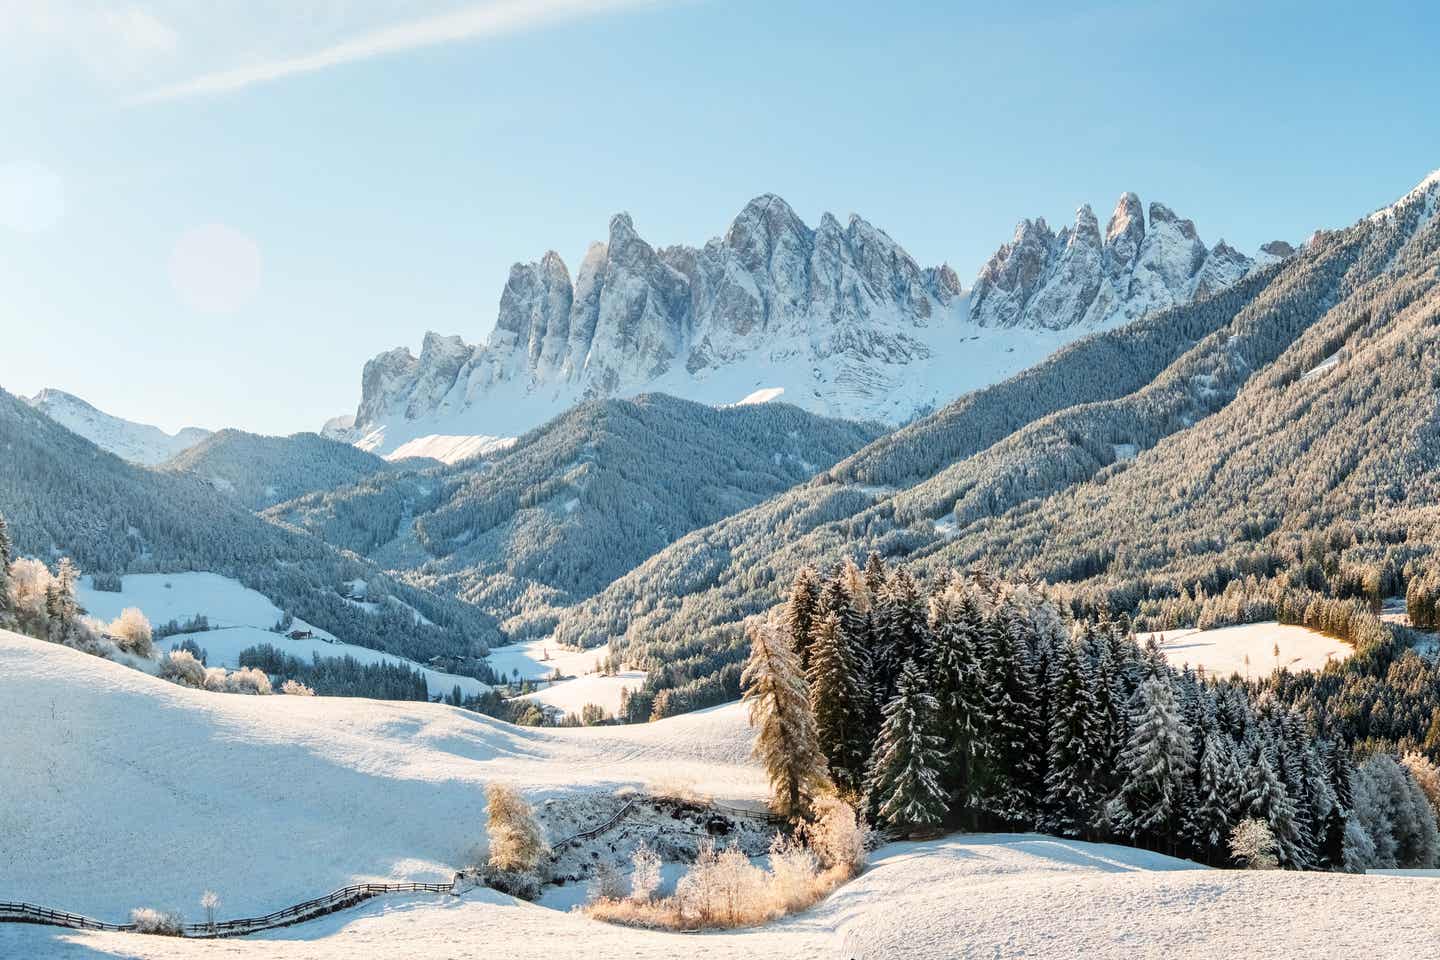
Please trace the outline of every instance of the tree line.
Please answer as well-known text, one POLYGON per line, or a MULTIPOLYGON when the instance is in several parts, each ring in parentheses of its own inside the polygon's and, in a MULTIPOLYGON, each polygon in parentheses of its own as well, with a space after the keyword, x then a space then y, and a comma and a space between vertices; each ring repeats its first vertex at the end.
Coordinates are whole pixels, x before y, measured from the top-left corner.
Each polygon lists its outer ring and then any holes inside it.
POLYGON ((1214 865, 1232 865, 1237 827, 1261 826, 1269 851, 1249 851, 1291 869, 1345 869, 1434 865, 1440 849, 1435 817, 1434 766, 1424 757, 1361 750, 1326 725, 1323 710, 1270 684, 1212 677, 1170 667, 1155 644, 1139 645, 1125 620, 1073 621, 1042 589, 976 575, 952 575, 925 589, 904 567, 892 570, 873 553, 862 568, 848 561, 824 579, 806 567, 797 576, 781 614, 751 625, 743 688, 759 730, 756 749, 771 777, 777 809, 795 816, 831 785, 884 826, 904 832, 947 827, 1039 831, 1077 838, 1128 843, 1214 865))

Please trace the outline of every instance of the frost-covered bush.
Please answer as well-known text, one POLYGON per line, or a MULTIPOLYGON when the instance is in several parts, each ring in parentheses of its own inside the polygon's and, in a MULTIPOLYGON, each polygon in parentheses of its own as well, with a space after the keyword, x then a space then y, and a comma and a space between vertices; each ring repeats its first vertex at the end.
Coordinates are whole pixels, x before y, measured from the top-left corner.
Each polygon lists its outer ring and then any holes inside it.
POLYGON ((616 868, 608 860, 602 860, 596 867, 589 884, 590 897, 595 900, 610 899, 619 899, 625 895, 625 886, 624 879, 616 868))
POLYGON ((204 690, 207 686, 207 669, 189 650, 173 650, 162 659, 159 674, 161 678, 181 685, 204 690))
POLYGON ((178 912, 157 910, 152 908, 136 908, 131 911, 131 922, 139 933, 169 936, 184 936, 184 919, 178 912))
POLYGON ((121 651, 148 658, 154 655, 154 649, 151 624, 140 609, 134 607, 124 608, 118 617, 108 625, 107 632, 114 637, 121 651))
POLYGON ((1416 752, 1409 752, 1403 756, 1401 762, 1417 785, 1425 795, 1433 809, 1440 814, 1440 771, 1432 761, 1423 754, 1416 752))
POLYGON ((659 855, 643 840, 637 847, 632 857, 631 891, 630 895, 633 900, 640 902, 648 902, 659 887, 661 881, 660 860, 659 855))
POLYGON ((1229 846, 1232 856, 1239 864, 1247 869, 1263 870, 1276 869, 1278 865, 1275 838, 1268 824, 1260 819, 1248 818, 1238 823, 1231 833, 1229 840, 1229 846))
POLYGON ((769 849, 770 870, 769 885, 770 908, 782 914, 805 908, 815 901, 820 864, 816 854, 797 839, 783 837, 777 834, 769 849))
POLYGON ((288 679, 281 685, 281 693, 286 695, 297 696, 307 696, 311 697, 315 696, 314 690, 299 681, 292 679, 288 679))
POLYGON ((531 807, 513 788, 501 783, 492 783, 486 787, 488 813, 489 865, 499 871, 535 872, 548 850, 548 843, 531 807))
POLYGON ((859 873, 864 867, 873 831, 849 804, 832 794, 819 797, 814 803, 817 820, 804 828, 804 837, 824 868, 841 870, 848 877, 859 873))
POLYGON ((700 926, 736 926, 766 918, 768 913, 767 876, 765 871, 751 863, 742 851, 733 847, 718 852, 711 840, 703 841, 695 863, 677 885, 676 894, 682 915, 692 919, 700 926))

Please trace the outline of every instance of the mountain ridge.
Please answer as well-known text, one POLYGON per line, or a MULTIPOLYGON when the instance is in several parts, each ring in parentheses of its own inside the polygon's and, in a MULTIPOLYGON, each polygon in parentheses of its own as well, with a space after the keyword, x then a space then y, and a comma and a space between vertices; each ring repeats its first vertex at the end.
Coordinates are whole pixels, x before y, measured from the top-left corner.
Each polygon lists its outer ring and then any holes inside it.
POLYGON ((1222 242, 1205 248, 1192 223, 1153 203, 1148 230, 1136 196, 1124 194, 1103 240, 1088 204, 1079 209, 1076 226, 1052 235, 1043 219, 1022 221, 1012 242, 1001 246, 968 294, 950 266, 922 267, 886 233, 853 213, 845 225, 828 213, 811 229, 780 196, 764 194, 748 203, 723 234, 702 246, 653 247, 642 239, 628 213, 611 217, 608 240, 590 245, 574 277, 553 249, 534 262, 514 264, 500 299, 495 328, 483 345, 429 331, 417 356, 402 346, 380 354, 364 366, 360 404, 349 426, 339 419, 326 425, 327 433, 383 455, 425 435, 517 435, 585 399, 658 391, 715 405, 774 395, 819 414, 899 425, 942 405, 961 392, 998 382, 1082 334, 1225 289, 1275 253, 1247 257, 1222 242))

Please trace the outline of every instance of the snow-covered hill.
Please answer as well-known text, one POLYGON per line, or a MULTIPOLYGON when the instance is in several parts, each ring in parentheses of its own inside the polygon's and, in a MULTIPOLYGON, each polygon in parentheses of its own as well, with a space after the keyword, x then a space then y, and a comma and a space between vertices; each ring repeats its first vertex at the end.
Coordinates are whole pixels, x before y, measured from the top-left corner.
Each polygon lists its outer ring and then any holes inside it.
MULTIPOLYGON (((230 578, 206 571, 163 574, 135 574, 123 576, 121 591, 96 591, 91 577, 83 577, 77 587, 77 598, 88 615, 110 622, 128 607, 139 608, 156 627, 172 621, 183 624, 200 615, 208 620, 209 630, 171 635, 158 642, 161 653, 188 638, 207 652, 206 665, 238 668, 240 652, 265 643, 308 663, 314 655, 324 658, 350 657, 362 663, 390 663, 421 672, 431 695, 447 695, 458 686, 465 695, 478 695, 490 689, 478 680, 433 669, 421 663, 351 643, 341 637, 296 618, 289 631, 312 634, 307 638, 296 638, 271 630, 285 613, 263 595, 230 578)), ((378 609, 379 604, 358 602, 354 605, 370 613, 378 609)), ((401 605, 396 598, 387 598, 386 605, 401 605)))
POLYGON ((75 395, 48 387, 26 401, 72 431, 123 459, 149 466, 164 462, 200 442, 210 435, 210 431, 194 427, 187 427, 172 435, 154 426, 130 421, 103 412, 75 395))
POLYGON ((949 266, 923 268, 886 234, 853 214, 845 226, 828 213, 813 230, 779 197, 765 194, 746 206, 724 235, 703 246, 655 248, 641 238, 628 214, 613 217, 607 242, 592 244, 574 279, 557 253, 512 268, 490 339, 482 345, 427 332, 418 358, 402 347, 376 357, 365 366, 359 408, 349 429, 339 417, 325 429, 383 455, 425 437, 501 437, 522 434, 585 398, 661 392, 715 405, 778 398, 824 415, 897 424, 927 412, 965 392, 1007 378, 1085 332, 1214 292, 1244 275, 1254 262, 1223 243, 1207 250, 1191 223, 1152 203, 1148 230, 1134 194, 1124 195, 1103 241, 1089 206, 1082 208, 1075 228, 1053 236, 1042 220, 1026 221, 986 266, 969 298, 949 266))
POLYGON ((319 697, 252 697, 184 688, 73 650, 0 630, 0 703, 4 704, 6 730, 0 748, 0 899, 52 903, 107 918, 123 917, 137 904, 167 905, 188 911, 204 888, 220 892, 229 915, 253 915, 364 879, 448 880, 484 834, 484 784, 498 779, 517 784, 534 798, 651 784, 665 777, 685 778, 717 796, 748 801, 764 795, 764 776, 749 762, 750 734, 739 704, 651 725, 562 729, 521 728, 447 705, 319 697))

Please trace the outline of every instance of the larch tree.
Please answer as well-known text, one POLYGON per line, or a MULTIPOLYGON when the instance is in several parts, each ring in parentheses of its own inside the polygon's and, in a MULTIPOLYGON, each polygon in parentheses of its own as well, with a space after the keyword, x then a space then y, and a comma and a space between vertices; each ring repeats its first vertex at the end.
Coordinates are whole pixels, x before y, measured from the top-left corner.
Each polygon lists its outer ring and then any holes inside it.
POLYGON ((942 739, 936 732, 939 707, 935 698, 924 689, 924 676, 913 661, 908 661, 898 677, 896 697, 886 706, 879 740, 871 764, 869 788, 879 818, 892 827, 903 830, 937 825, 942 822, 948 810, 948 798, 941 779, 944 760, 942 739))
POLYGON ((829 787, 826 759, 819 746, 806 683, 797 657, 782 626, 772 618, 748 630, 751 652, 741 678, 743 698, 749 705, 749 723, 758 730, 753 753, 766 769, 773 790, 773 804, 778 814, 794 818, 803 814, 811 797, 829 787))

